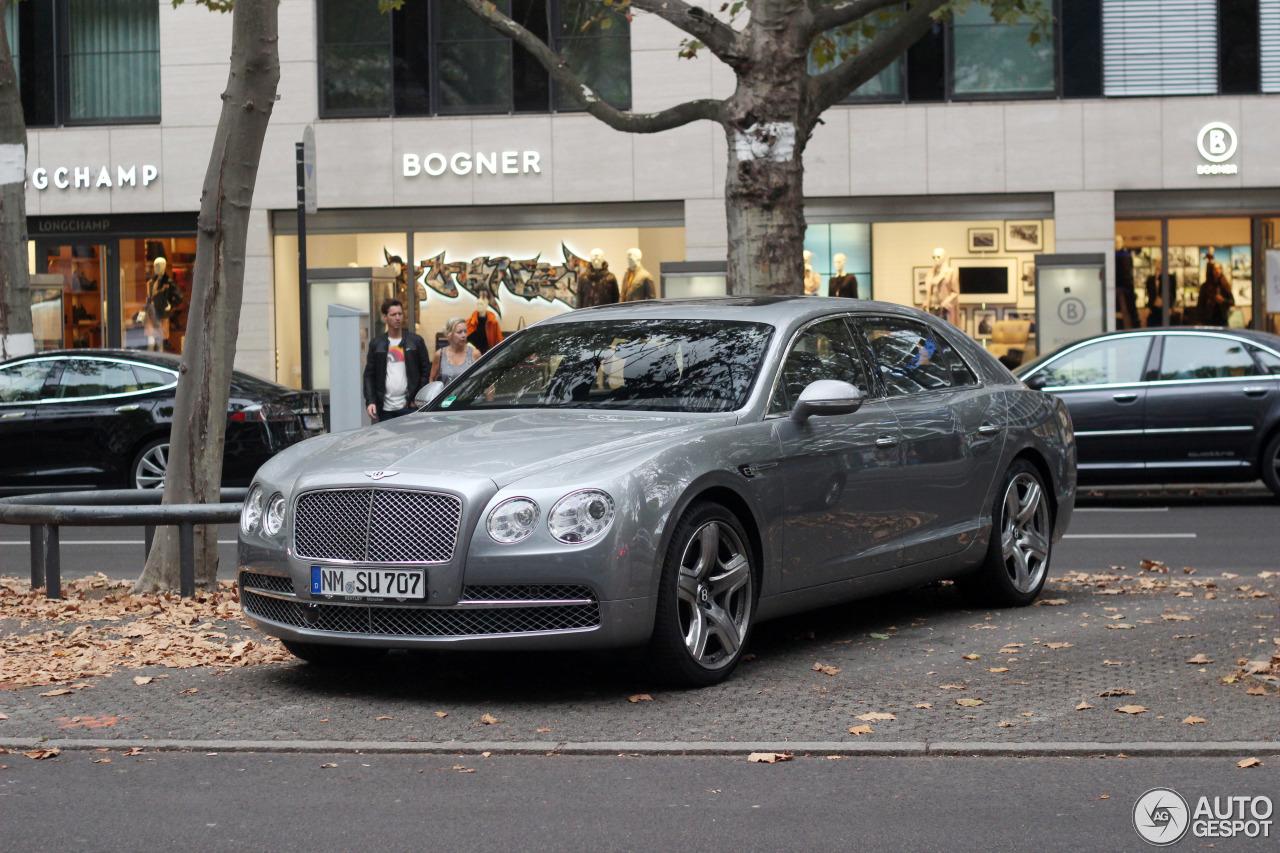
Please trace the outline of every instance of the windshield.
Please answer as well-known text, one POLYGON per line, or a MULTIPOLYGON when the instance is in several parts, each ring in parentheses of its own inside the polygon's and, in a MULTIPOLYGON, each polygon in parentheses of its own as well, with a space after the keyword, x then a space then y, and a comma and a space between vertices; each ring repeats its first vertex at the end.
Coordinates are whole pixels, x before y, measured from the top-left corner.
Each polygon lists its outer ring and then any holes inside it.
POLYGON ((617 319, 531 327, 479 362, 429 408, 445 410, 496 408, 570 408, 688 412, 726 412, 742 407, 748 398, 773 328, 767 324, 713 320, 655 320, 617 319))

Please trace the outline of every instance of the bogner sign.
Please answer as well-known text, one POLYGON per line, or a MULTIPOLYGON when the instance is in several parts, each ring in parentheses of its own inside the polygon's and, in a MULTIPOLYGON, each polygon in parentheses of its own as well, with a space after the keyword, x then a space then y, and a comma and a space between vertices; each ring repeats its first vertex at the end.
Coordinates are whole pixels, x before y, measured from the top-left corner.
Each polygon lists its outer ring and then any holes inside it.
POLYGON ((1200 130, 1197 139, 1198 152, 1210 163, 1197 165, 1197 175, 1235 175, 1239 173, 1238 165, 1224 162, 1234 157, 1238 146, 1238 136, 1232 127, 1222 122, 1210 122, 1200 130))
POLYGON ((487 172, 495 175, 540 174, 540 151, 527 151, 477 152, 472 153, 462 152, 452 154, 432 153, 421 155, 414 153, 404 153, 402 160, 402 176, 408 178, 425 174, 432 177, 438 177, 449 171, 462 177, 474 171, 477 176, 487 172))

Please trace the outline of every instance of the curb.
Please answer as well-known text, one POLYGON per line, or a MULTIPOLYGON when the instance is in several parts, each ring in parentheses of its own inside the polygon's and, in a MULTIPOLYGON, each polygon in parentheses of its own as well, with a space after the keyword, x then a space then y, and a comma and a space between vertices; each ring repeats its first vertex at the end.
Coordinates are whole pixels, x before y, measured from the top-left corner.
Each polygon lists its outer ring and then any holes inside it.
POLYGON ((0 740, 0 747, 13 751, 56 748, 66 751, 143 747, 149 752, 231 752, 453 755, 478 755, 486 752, 493 755, 650 756, 721 756, 742 757, 754 752, 783 752, 861 757, 1214 757, 1259 754, 1280 756, 1280 742, 1212 742, 1190 743, 1160 742, 1113 743, 1080 742, 1008 743, 986 742, 934 742, 871 743, 827 742, 763 742, 752 745, 730 742, 685 743, 623 742, 588 742, 578 743, 547 741, 502 742, 254 741, 250 740, 82 739, 45 740, 33 739, 0 740))

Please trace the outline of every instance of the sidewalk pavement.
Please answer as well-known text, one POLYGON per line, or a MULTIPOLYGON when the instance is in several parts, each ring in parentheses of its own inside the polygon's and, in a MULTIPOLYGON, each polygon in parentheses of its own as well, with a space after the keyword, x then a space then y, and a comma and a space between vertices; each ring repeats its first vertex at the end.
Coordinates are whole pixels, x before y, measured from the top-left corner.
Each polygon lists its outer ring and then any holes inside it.
POLYGON ((1152 563, 1141 567, 1053 577, 1037 606, 991 612, 964 606, 950 585, 943 584, 758 625, 748 658, 725 684, 701 690, 672 690, 650 681, 630 656, 597 654, 397 653, 375 668, 344 673, 301 664, 241 622, 230 589, 201 603, 156 599, 104 608, 118 592, 102 581, 73 585, 80 601, 42 606, 18 579, 0 581, 0 747, 25 751, 36 747, 477 752, 685 753, 769 750, 841 754, 1192 754, 1280 756, 1280 573, 1211 577, 1152 563))

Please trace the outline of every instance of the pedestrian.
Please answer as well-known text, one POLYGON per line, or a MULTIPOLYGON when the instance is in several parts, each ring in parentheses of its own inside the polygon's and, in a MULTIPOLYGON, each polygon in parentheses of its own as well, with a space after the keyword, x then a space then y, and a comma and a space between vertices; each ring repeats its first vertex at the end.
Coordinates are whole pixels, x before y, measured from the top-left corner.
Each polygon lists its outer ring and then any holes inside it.
POLYGON ((441 381, 448 385, 482 356, 480 351, 468 341, 468 323, 464 318, 454 317, 449 320, 445 327, 448 344, 433 355, 430 376, 431 381, 441 381))
POLYGON ((1198 295, 1198 305, 1201 323, 1205 325, 1218 326, 1227 326, 1231 310, 1234 305, 1234 297, 1230 283, 1225 274, 1221 263, 1212 260, 1211 254, 1206 267, 1206 277, 1198 295))
POLYGON ((408 414, 414 397, 427 381, 428 350, 425 341, 419 336, 404 329, 405 313, 403 303, 396 298, 385 300, 381 308, 383 321, 387 331, 374 339, 369 345, 367 362, 363 377, 364 397, 369 418, 382 421, 408 414))

